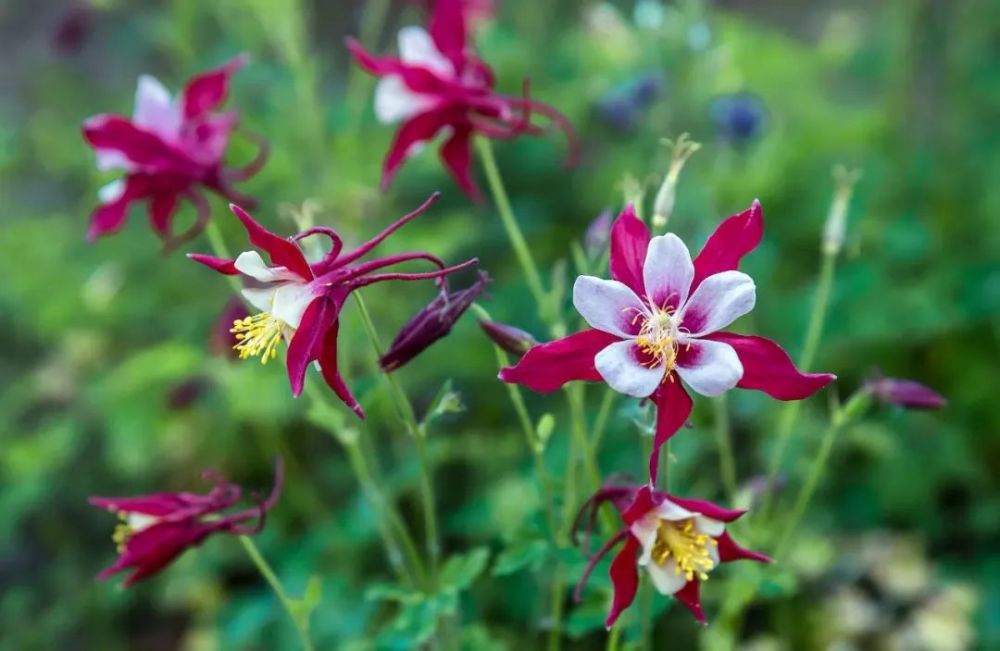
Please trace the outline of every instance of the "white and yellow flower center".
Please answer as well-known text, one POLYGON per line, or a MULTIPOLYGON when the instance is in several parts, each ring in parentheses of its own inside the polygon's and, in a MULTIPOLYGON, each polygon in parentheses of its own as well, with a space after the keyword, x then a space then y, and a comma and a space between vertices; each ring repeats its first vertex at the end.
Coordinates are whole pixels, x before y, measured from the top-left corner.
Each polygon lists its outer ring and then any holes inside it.
POLYGON ((708 573, 717 565, 710 548, 717 545, 717 541, 707 534, 699 532, 692 517, 682 520, 660 520, 657 526, 655 541, 650 552, 651 560, 662 567, 672 559, 675 565, 675 572, 678 576, 683 575, 688 582, 696 577, 702 581, 708 580, 708 573))
POLYGON ((677 359, 679 330, 672 309, 655 308, 650 316, 640 315, 636 318, 645 318, 635 340, 636 344, 642 353, 652 358, 643 365, 653 366, 662 365, 667 374, 675 368, 677 359))
POLYGON ((136 513, 127 513, 123 511, 117 514, 121 522, 115 526, 112 539, 116 546, 118 553, 123 553, 129 539, 135 534, 157 523, 160 519, 151 515, 136 513))

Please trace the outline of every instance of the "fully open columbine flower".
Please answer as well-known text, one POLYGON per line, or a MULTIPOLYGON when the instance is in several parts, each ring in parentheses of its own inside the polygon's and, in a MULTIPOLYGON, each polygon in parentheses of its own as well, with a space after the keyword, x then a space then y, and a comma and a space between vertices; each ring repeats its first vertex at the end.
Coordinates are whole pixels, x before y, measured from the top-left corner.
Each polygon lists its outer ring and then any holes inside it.
POLYGON ((700 585, 722 563, 743 559, 769 562, 768 556, 745 549, 733 541, 725 525, 741 517, 746 511, 726 509, 707 501, 681 498, 643 486, 605 486, 589 499, 581 511, 581 517, 589 510, 592 525, 598 508, 605 502, 611 502, 618 510, 626 526, 593 555, 577 587, 577 599, 598 561, 620 543, 625 543, 611 563, 610 574, 614 589, 613 602, 605 623, 609 630, 620 615, 634 600, 639 584, 638 568, 644 568, 656 590, 665 595, 672 595, 688 608, 699 622, 706 622, 700 602, 700 585))
POLYGON ((411 220, 423 213, 439 196, 434 194, 416 210, 398 220, 372 239, 350 252, 343 253, 343 240, 333 228, 318 226, 286 239, 268 231, 238 206, 230 206, 233 212, 246 228, 251 244, 265 251, 271 258, 268 266, 256 250, 245 251, 234 260, 190 253, 191 258, 223 274, 241 275, 255 284, 242 290, 243 297, 260 312, 235 322, 233 330, 239 341, 235 348, 243 359, 259 356, 264 364, 276 357, 282 340, 289 341, 286 363, 292 392, 296 397, 302 392, 307 368, 311 362, 318 362, 324 379, 342 401, 363 419, 364 412, 343 380, 337 365, 337 342, 340 312, 348 296, 356 289, 382 281, 438 279, 478 263, 476 258, 448 268, 438 257, 426 252, 407 252, 359 262, 387 237, 411 220), (312 235, 322 235, 330 240, 330 250, 317 262, 309 263, 297 241, 312 235), (374 273, 384 268, 415 260, 427 261, 436 267, 435 271, 419 273, 374 273))
POLYGON ((136 94, 134 113, 132 119, 104 113, 88 119, 83 126, 83 134, 96 153, 99 170, 121 169, 126 176, 107 185, 99 193, 100 205, 93 213, 88 234, 90 240, 118 231, 123 225, 132 202, 146 200, 151 227, 169 248, 197 236, 209 218, 209 205, 198 189, 206 188, 243 205, 252 206, 252 199, 236 193, 230 184, 250 177, 262 167, 267 155, 267 145, 262 139, 254 138, 260 149, 254 161, 242 169, 223 168, 223 156, 239 117, 235 112, 216 112, 227 96, 230 76, 245 64, 247 58, 241 55, 219 68, 204 73, 191 80, 177 98, 173 98, 160 82, 147 74, 140 77, 136 94), (173 234, 173 218, 181 198, 189 200, 199 212, 195 224, 183 234, 173 234))
POLYGON ((247 535, 259 532, 263 527, 266 513, 277 504, 283 485, 283 464, 280 458, 276 462, 274 482, 269 496, 262 500, 251 494, 255 506, 234 512, 226 513, 242 499, 242 489, 211 470, 202 474, 216 485, 205 495, 190 493, 158 493, 137 497, 90 497, 89 504, 118 514, 122 522, 116 528, 113 536, 119 555, 117 561, 97 576, 103 580, 128 569, 134 570, 123 582, 126 587, 161 571, 185 551, 200 544, 212 533, 247 535), (246 524, 254 519, 253 525, 246 524))
POLYGON ((526 97, 501 96, 493 92, 494 76, 489 66, 474 55, 467 41, 467 29, 462 0, 437 0, 427 30, 416 26, 404 27, 399 34, 399 57, 377 57, 370 54, 355 39, 348 39, 347 48, 364 69, 380 78, 375 94, 375 114, 385 124, 402 123, 383 164, 382 187, 386 188, 407 158, 416 153, 439 132, 447 133, 439 151, 444 164, 461 188, 474 199, 481 195, 471 176, 471 139, 475 132, 491 138, 512 138, 525 133, 536 134, 541 131, 531 123, 531 113, 540 113, 564 130, 571 143, 570 161, 576 157, 576 138, 567 120, 553 108, 526 97))
POLYGON ((835 375, 800 373, 778 344, 763 338, 720 331, 755 306, 755 285, 750 277, 736 269, 742 257, 758 245, 764 231, 760 206, 756 201, 751 208, 722 222, 693 262, 687 248, 674 233, 651 238, 647 227, 637 218, 631 205, 622 212, 612 228, 610 266, 612 281, 581 275, 574 285, 574 306, 592 328, 530 349, 517 365, 501 370, 500 380, 522 384, 537 391, 550 392, 573 380, 604 381, 616 391, 639 398, 651 397, 657 405, 657 424, 649 470, 652 483, 656 478, 660 446, 685 423, 693 405, 680 380, 700 395, 715 396, 735 387, 760 390, 780 400, 804 399, 835 379, 835 375))

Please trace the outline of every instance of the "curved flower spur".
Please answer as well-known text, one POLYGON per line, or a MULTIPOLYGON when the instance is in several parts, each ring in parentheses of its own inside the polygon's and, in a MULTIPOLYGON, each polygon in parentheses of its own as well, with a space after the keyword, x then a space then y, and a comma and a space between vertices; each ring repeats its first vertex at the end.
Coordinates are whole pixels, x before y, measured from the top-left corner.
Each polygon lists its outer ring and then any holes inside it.
POLYGON ((211 534, 253 535, 263 529, 267 512, 275 506, 281 494, 284 478, 283 461, 277 458, 273 486, 266 500, 250 494, 256 506, 226 514, 243 499, 243 492, 240 486, 228 482, 217 472, 206 470, 202 476, 215 484, 207 494, 185 493, 158 493, 137 497, 90 497, 90 504, 117 514, 123 522, 116 527, 113 537, 119 556, 115 563, 101 572, 97 578, 103 580, 128 569, 134 569, 124 581, 125 588, 161 571, 188 549, 199 545, 211 534))
POLYGON ((402 123, 383 164, 382 187, 386 189, 403 163, 440 132, 447 132, 439 152, 445 166, 465 193, 477 201, 481 195, 471 176, 471 139, 476 132, 488 138, 507 139, 525 134, 538 135, 542 130, 532 123, 532 113, 541 114, 565 132, 570 144, 569 165, 578 157, 578 144, 574 131, 566 118, 553 108, 529 97, 527 82, 522 97, 511 97, 494 93, 495 78, 490 67, 475 55, 467 41, 468 35, 462 0, 438 0, 434 6, 428 30, 415 26, 404 27, 399 33, 399 57, 377 57, 370 54, 354 39, 347 39, 347 47, 360 66, 380 79, 375 92, 374 108, 377 119, 385 124, 402 123))
POLYGON ((448 267, 437 257, 427 252, 406 252, 364 261, 359 261, 391 234, 426 211, 439 195, 435 193, 414 211, 401 218, 380 233, 351 252, 343 253, 343 240, 333 228, 319 226, 311 228, 286 239, 268 231, 238 206, 230 205, 231 210, 244 226, 251 243, 269 254, 271 264, 267 265, 256 250, 245 251, 233 260, 198 254, 189 254, 190 258, 226 275, 241 275, 255 285, 242 290, 244 299, 260 312, 234 322, 233 330, 239 341, 235 348, 243 359, 258 356, 264 364, 276 357, 281 341, 288 341, 287 370, 293 395, 299 396, 303 389, 306 371, 310 363, 317 362, 325 381, 341 400, 362 419, 365 413, 342 378, 337 365, 337 353, 340 311, 351 292, 368 285, 391 280, 404 281, 442 279, 449 274, 479 264, 476 258, 448 267), (310 263, 297 242, 312 235, 321 235, 329 240, 330 248, 318 262, 310 263), (417 273, 375 272, 409 261, 427 261, 437 268, 433 271, 417 273))
POLYGON ((650 483, 655 483, 660 447, 685 423, 692 409, 691 400, 681 381, 701 396, 717 396, 735 387, 758 390, 783 401, 807 398, 836 378, 830 374, 800 373, 782 348, 769 339, 721 331, 755 306, 754 280, 736 269, 742 257, 756 247, 763 235, 761 207, 755 200, 751 208, 722 222, 693 261, 683 241, 671 233, 653 238, 630 204, 616 220, 611 233, 610 271, 614 281, 580 275, 574 286, 574 306, 592 328, 530 349, 515 366, 502 369, 499 378, 543 392, 553 391, 572 380, 603 381, 620 393, 639 398, 651 398, 657 406, 656 431, 649 466, 650 483))
POLYGON ((264 165, 269 147, 262 137, 246 134, 260 149, 251 164, 239 169, 223 168, 223 157, 231 135, 240 120, 236 112, 216 112, 227 96, 230 77, 247 63, 246 55, 235 58, 219 68, 204 73, 192 79, 177 98, 173 98, 160 82, 148 75, 140 76, 132 119, 104 113, 88 119, 83 126, 83 135, 96 153, 98 170, 121 169, 126 176, 103 187, 99 193, 101 203, 92 215, 87 237, 91 240, 117 232, 124 224, 132 202, 146 200, 151 226, 168 250, 188 241, 201 232, 210 216, 209 205, 199 188, 212 190, 231 201, 252 207, 254 200, 236 192, 230 184, 252 177, 264 165), (191 201, 197 211, 196 221, 186 232, 177 235, 173 231, 173 221, 181 198, 191 201))
POLYGON ((727 509, 703 500, 681 498, 645 486, 614 485, 603 487, 585 503, 577 518, 577 525, 589 509, 589 522, 586 533, 588 539, 599 507, 606 502, 614 504, 626 526, 592 556, 576 588, 575 596, 579 600, 589 576, 600 560, 619 544, 625 543, 611 563, 610 574, 614 590, 613 602, 605 624, 610 629, 620 615, 634 600, 639 584, 638 567, 644 568, 656 590, 662 594, 673 596, 687 607, 699 622, 706 623, 700 600, 700 584, 708 579, 711 572, 724 562, 744 559, 769 562, 769 557, 739 546, 726 530, 726 525, 741 517, 746 511, 727 509))

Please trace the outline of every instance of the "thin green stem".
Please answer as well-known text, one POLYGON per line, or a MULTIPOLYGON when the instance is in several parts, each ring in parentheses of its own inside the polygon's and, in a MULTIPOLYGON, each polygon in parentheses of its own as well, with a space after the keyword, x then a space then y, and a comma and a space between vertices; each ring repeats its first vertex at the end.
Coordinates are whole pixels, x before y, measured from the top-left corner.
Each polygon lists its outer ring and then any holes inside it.
POLYGON ((552 312, 548 307, 549 302, 536 264, 515 217, 498 169, 490 140, 484 137, 477 139, 477 145, 482 163, 502 222, 520 265, 526 277, 530 290, 536 301, 540 317, 551 326, 552 312))
POLYGON ((551 593, 549 632, 547 644, 548 651, 559 651, 562 639, 562 622, 564 613, 565 587, 564 569, 561 564, 556 564, 554 568, 551 593))
POLYGON ((261 554, 253 540, 249 536, 242 535, 238 537, 254 564, 273 590, 292 622, 298 634, 302 647, 306 651, 313 651, 314 648, 308 634, 307 623, 302 621, 296 614, 294 604, 287 594, 274 572, 266 560, 261 554))
POLYGON ((594 423, 592 439, 594 449, 599 449, 605 430, 617 393, 609 387, 605 387, 605 392, 598 410, 597 416, 594 423))
MULTIPOLYGON (((423 506, 426 542, 426 546, 430 568, 429 580, 432 587, 436 587, 440 551, 436 510, 432 479, 432 464, 426 443, 426 427, 417 421, 415 410, 392 373, 380 373, 385 377, 390 388, 390 394, 397 413, 408 429, 414 442, 421 471, 420 478, 420 493, 423 506)), ((376 361, 383 353, 383 349, 369 312, 359 292, 351 293, 358 307, 362 322, 375 354, 376 361)))
POLYGON ((623 627, 620 625, 615 625, 608 633, 606 648, 607 651, 617 651, 620 647, 621 632, 623 627))
POLYGON ((714 412, 714 422, 719 453, 720 471, 722 482, 728 498, 732 498, 737 490, 737 480, 732 442, 730 421, 728 413, 726 396, 724 394, 711 401, 714 412))

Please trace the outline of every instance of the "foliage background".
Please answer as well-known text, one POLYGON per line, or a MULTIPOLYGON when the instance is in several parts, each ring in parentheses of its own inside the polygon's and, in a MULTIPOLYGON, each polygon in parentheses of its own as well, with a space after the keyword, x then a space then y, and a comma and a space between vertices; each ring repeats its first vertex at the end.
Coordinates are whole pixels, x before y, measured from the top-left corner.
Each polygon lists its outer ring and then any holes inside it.
MULTIPOLYGON (((621 178, 661 175, 668 160, 658 138, 687 131, 706 145, 685 168, 671 229, 699 243, 721 218, 761 198, 767 225, 766 241, 746 263, 761 288, 754 328, 798 352, 812 302, 822 224, 833 189, 829 171, 834 162, 863 169, 817 368, 837 372, 844 397, 877 366, 890 375, 917 379, 945 392, 951 404, 938 414, 883 410, 844 433, 793 560, 774 572, 737 637, 752 648, 877 648, 915 625, 923 649, 997 648, 1000 643, 999 404, 995 399, 1000 307, 1000 133, 995 126, 1000 104, 1000 9, 988 0, 782 3, 616 2, 501 0, 498 19, 483 26, 477 44, 508 93, 530 76, 534 95, 564 110, 584 137, 584 162, 568 172, 560 165, 564 144, 555 136, 498 145, 499 164, 535 254, 568 283, 572 278, 561 261, 601 209, 621 207, 621 178), (746 147, 733 147, 718 137, 709 108, 716 95, 749 90, 767 107, 763 133, 746 147), (663 92, 626 133, 602 123, 594 102, 649 72, 662 78, 663 92)), ((322 206, 319 218, 360 240, 441 188, 444 199, 406 234, 406 248, 431 248, 448 261, 476 255, 495 278, 488 307, 497 318, 542 333, 491 204, 473 205, 451 184, 430 152, 411 161, 387 195, 376 191, 380 162, 392 132, 370 117, 370 80, 349 69, 342 38, 365 30, 365 3, 246 0, 94 3, 78 49, 54 48, 53 36, 70 3, 13 1, 0 7, 0 329, 0 646, 4 649, 294 649, 294 634, 235 540, 214 539, 157 578, 128 591, 91 580, 113 558, 110 517, 87 506, 85 496, 196 488, 201 467, 215 466, 245 484, 267 486, 272 456, 281 451, 291 464, 287 493, 259 542, 291 591, 299 594, 312 573, 323 576, 322 597, 311 624, 319 648, 405 647, 391 628, 396 605, 365 597, 366 587, 389 578, 370 507, 356 488, 339 447, 290 396, 281 370, 212 356, 208 339, 230 288, 180 255, 165 256, 137 213, 121 235, 87 246, 82 236, 102 178, 78 132, 82 119, 102 111, 129 113, 136 76, 150 71, 171 87, 243 50, 254 62, 236 77, 230 102, 250 128, 271 138, 273 159, 245 189, 263 202, 256 214, 276 230, 292 231, 288 208, 312 197, 322 206)), ((495 577, 497 560, 523 554, 538 503, 532 470, 486 340, 469 317, 450 336, 398 374, 421 408, 450 377, 468 409, 441 422, 432 437, 447 552, 490 549, 491 564, 460 598, 467 648, 535 648, 546 598, 529 564, 495 577)), ((346 324, 348 367, 371 417, 362 434, 378 453, 383 479, 419 528, 415 464, 378 382, 353 311, 346 324)), ((674 490, 707 498, 721 498, 709 408, 698 403, 692 430, 677 439, 674 490)), ((730 399, 741 479, 763 470, 776 410, 761 395, 739 394, 730 399)), ((644 461, 629 406, 620 401, 600 454, 603 471, 637 473, 644 461)), ((431 295, 383 287, 367 292, 382 336, 387 338, 431 295)), ((602 648, 603 592, 570 614, 571 648, 602 648)), ((658 638, 689 646, 700 632, 683 612, 658 597, 658 638)), ((804 467, 822 428, 827 408, 822 397, 810 402, 796 432, 794 458, 804 467)), ((394 4, 375 49, 393 48, 396 26, 423 22, 419 7, 394 4)), ((569 423, 556 409, 556 428, 545 457, 555 475, 561 473, 569 423)), ((711 580, 705 602, 711 619, 730 579, 721 571, 711 580)), ((218 201, 212 206, 232 247, 242 238, 218 201)), ((531 397, 533 414, 556 408, 550 399, 531 397)), ((230 156, 244 161, 253 148, 237 141, 230 156)))

